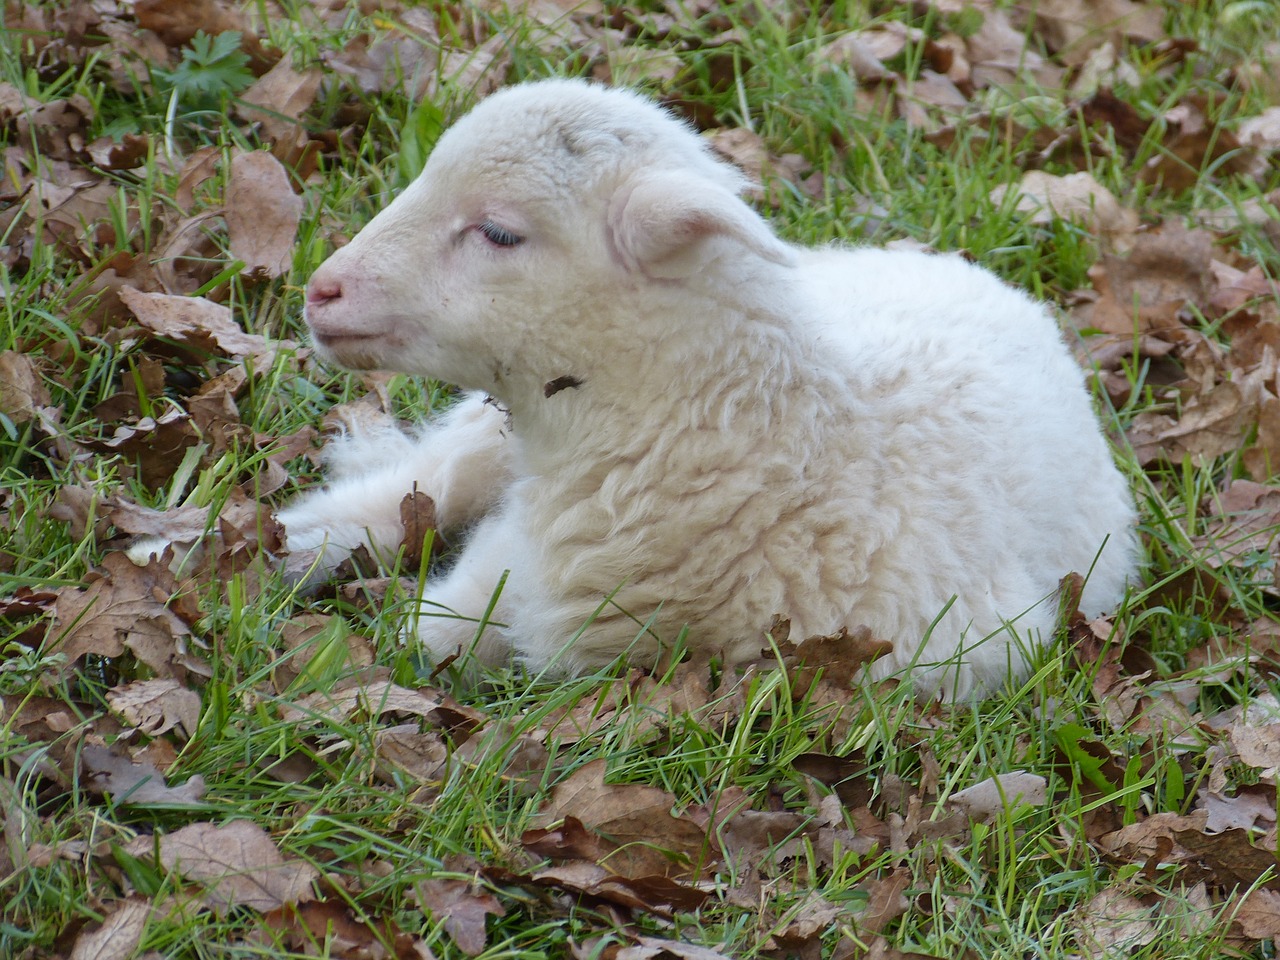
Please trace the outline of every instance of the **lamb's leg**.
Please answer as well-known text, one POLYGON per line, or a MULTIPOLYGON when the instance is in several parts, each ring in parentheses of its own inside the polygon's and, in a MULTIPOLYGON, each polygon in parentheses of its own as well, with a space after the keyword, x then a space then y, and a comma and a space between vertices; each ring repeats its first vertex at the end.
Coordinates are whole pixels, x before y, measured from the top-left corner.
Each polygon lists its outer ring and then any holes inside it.
POLYGON ((356 428, 331 442, 325 456, 332 480, 321 490, 302 495, 277 514, 285 527, 290 555, 287 568, 295 575, 313 577, 333 569, 354 550, 364 545, 377 556, 393 555, 402 539, 401 501, 416 489, 434 500, 439 529, 456 530, 484 515, 500 497, 511 479, 510 446, 504 433, 505 414, 474 393, 455 405, 417 436, 408 436, 390 424, 383 428, 356 428))
POLYGON ((505 662, 511 653, 506 628, 522 582, 521 559, 526 552, 509 504, 484 519, 472 532, 454 566, 442 577, 428 583, 418 609, 418 632, 431 661, 438 662, 454 654, 472 652, 477 661, 493 667, 505 662))

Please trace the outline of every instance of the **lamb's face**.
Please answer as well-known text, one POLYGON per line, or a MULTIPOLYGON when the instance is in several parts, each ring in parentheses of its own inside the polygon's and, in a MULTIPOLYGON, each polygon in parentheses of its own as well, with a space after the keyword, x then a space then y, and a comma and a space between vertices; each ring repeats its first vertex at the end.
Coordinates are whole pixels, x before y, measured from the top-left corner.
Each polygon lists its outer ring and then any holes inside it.
POLYGON ((651 283, 668 283, 705 261, 712 240, 728 238, 769 259, 784 260, 790 254, 734 193, 741 179, 709 156, 698 137, 655 106, 632 95, 571 81, 553 81, 511 88, 488 99, 442 137, 419 178, 313 275, 307 290, 306 316, 320 350, 339 363, 358 369, 384 368, 434 377, 506 397, 574 372, 585 357, 608 349, 610 335, 626 327, 628 309, 651 283))

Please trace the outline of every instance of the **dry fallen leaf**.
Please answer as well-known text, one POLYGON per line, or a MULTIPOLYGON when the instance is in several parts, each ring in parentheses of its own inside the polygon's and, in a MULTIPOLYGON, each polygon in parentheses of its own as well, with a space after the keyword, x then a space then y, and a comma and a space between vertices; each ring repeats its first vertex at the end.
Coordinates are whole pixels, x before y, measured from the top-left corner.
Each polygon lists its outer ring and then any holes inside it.
POLYGON ((1011 812, 1022 805, 1041 806, 1047 801, 1047 782, 1044 777, 1021 771, 1015 771, 995 776, 950 795, 949 802, 960 807, 972 819, 979 822, 990 822, 1003 813, 1011 812))
POLYGON ((233 157, 226 191, 225 210, 231 255, 245 262, 245 270, 251 276, 273 279, 285 273, 291 266, 293 249, 303 206, 302 198, 293 191, 287 171, 273 155, 263 150, 237 154, 233 157))
POLYGON ((178 589, 171 573, 157 565, 140 568, 121 553, 109 553, 104 558, 101 572, 91 574, 87 588, 64 587, 59 589, 48 653, 59 652, 67 657, 64 670, 70 671, 81 657, 90 654, 111 658, 121 656, 127 649, 161 677, 181 675, 179 652, 191 633, 189 627, 166 602, 178 589))
POLYGON ((196 774, 179 787, 167 787, 161 773, 148 763, 139 763, 97 744, 86 744, 81 752, 81 760, 84 767, 86 784, 97 793, 110 793, 114 803, 150 806, 196 806, 200 804, 205 790, 204 778, 196 774))
POLYGON ((1166 38, 1164 27, 1164 11, 1156 5, 1126 0, 1040 0, 1034 7, 1032 28, 1041 35, 1066 65, 1077 65, 1084 62, 1089 52, 1102 44, 1109 43, 1119 47, 1126 38, 1152 44, 1166 38))
POLYGON ((706 830, 690 819, 673 815, 674 797, 658 788, 634 784, 606 785, 603 780, 607 761, 600 759, 584 765, 557 786, 531 823, 533 830, 573 817, 607 841, 599 860, 614 873, 631 877, 655 875, 686 876, 719 857, 713 840, 707 836, 706 830))
MULTIPOLYGON (((162 834, 158 840, 160 866, 202 886, 204 904, 222 914, 233 907, 248 907, 262 912, 313 899, 312 883, 319 876, 316 868, 305 861, 284 858, 266 831, 248 820, 236 820, 220 826, 208 823, 195 823, 171 833, 162 834)), ((152 837, 143 836, 128 845, 129 852, 136 857, 151 857, 157 843, 152 837)))
POLYGON ((239 98, 238 111, 245 119, 260 124, 266 138, 276 141, 307 136, 305 130, 299 122, 301 115, 312 105, 321 86, 323 72, 314 66, 301 71, 294 70, 289 58, 285 57, 244 92, 239 98))
POLYGON ((706 946, 645 936, 639 936, 634 944, 619 949, 613 954, 614 960, 730 960, 730 956, 706 946))
POLYGON ((1096 181, 1088 172, 1082 171, 1065 176, 1058 176, 1040 171, 1029 171, 1016 186, 1000 185, 991 191, 991 201, 999 206, 1011 189, 1017 192, 1016 210, 1029 214, 1032 223, 1048 224, 1056 217, 1081 223, 1089 230, 1109 239, 1113 248, 1127 246, 1128 238, 1138 227, 1139 219, 1137 212, 1122 207, 1111 192, 1096 181))
POLYGON ((155 906, 150 899, 135 895, 121 901, 114 903, 100 925, 91 930, 83 931, 77 936, 70 955, 71 960, 129 960, 133 958, 155 906))
POLYGON ((1135 235, 1131 250, 1125 255, 1105 255, 1088 271, 1099 299, 1083 310, 1076 311, 1082 326, 1090 326, 1108 333, 1132 335, 1136 327, 1140 331, 1180 325, 1179 313, 1189 304, 1201 305, 1209 299, 1214 237, 1207 231, 1199 229, 1188 230, 1178 222, 1169 221, 1159 229, 1135 235))
POLYGON ((352 678, 331 689, 308 694, 294 703, 281 704, 282 719, 289 723, 320 721, 341 722, 358 713, 378 715, 401 713, 422 717, 451 730, 469 734, 487 721, 487 715, 480 711, 460 704, 452 698, 437 691, 405 688, 385 680, 363 681, 359 678, 352 678))
MULTIPOLYGON (((893 651, 892 644, 875 638, 867 627, 860 627, 851 632, 845 629, 834 635, 809 637, 797 643, 789 639, 790 623, 785 620, 777 620, 769 632, 777 645, 777 660, 789 673, 793 687, 799 695, 805 693, 819 676, 834 687, 845 689, 854 684, 862 674, 862 668, 893 651)), ((768 648, 761 650, 762 658, 771 658, 776 655, 768 648)))
POLYGON ((477 956, 486 949, 487 941, 485 926, 487 916, 506 916, 506 910, 493 894, 479 887, 473 882, 448 878, 433 878, 421 881, 415 887, 420 905, 438 920, 443 918, 444 928, 459 949, 469 956, 477 956))
POLYGON ((150 680, 140 680, 114 688, 107 692, 107 700, 112 710, 119 714, 125 723, 154 738, 178 727, 183 739, 189 739, 197 729, 201 707, 200 694, 184 686, 174 679, 161 678, 150 680))
POLYGON ((270 944, 275 950, 277 943, 292 952, 291 956, 314 956, 337 960, 436 960, 421 939, 401 931, 390 919, 371 917, 367 920, 358 917, 344 898, 290 903, 266 912, 260 921, 271 937, 270 944))
POLYGON ((12 351, 5 351, 0 354, 0 413, 19 425, 36 417, 36 407, 47 406, 50 402, 49 394, 30 356, 12 351))
POLYGON ((1266 888, 1259 888, 1249 891, 1234 911, 1234 923, 1238 925, 1247 937, 1258 940, 1272 940, 1280 938, 1280 893, 1266 888))
POLYGON ((252 358, 258 370, 270 369, 280 349, 293 349, 297 345, 288 340, 272 341, 262 336, 247 333, 233 320, 230 308, 202 298, 143 292, 125 285, 120 291, 120 297, 142 325, 158 335, 208 352, 221 353, 235 359, 252 358))
POLYGON ((1077 912, 1075 927, 1082 944, 1096 956, 1123 956, 1133 949, 1152 942, 1159 935, 1152 908, 1136 897, 1116 887, 1108 887, 1100 892, 1077 912))
POLYGON ((1237 136, 1242 143, 1253 148, 1270 152, 1280 150, 1280 106, 1273 106, 1265 109, 1257 116, 1249 118, 1239 125, 1237 136))

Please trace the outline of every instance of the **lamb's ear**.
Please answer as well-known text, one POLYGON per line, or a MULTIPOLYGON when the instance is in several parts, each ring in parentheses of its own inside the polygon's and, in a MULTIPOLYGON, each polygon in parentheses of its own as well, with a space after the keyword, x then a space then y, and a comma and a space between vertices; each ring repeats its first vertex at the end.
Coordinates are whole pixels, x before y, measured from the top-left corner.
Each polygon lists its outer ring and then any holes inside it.
POLYGON ((677 278, 691 275, 724 250, 716 241, 728 239, 775 263, 790 264, 795 259, 792 250, 775 236, 767 224, 732 192, 711 180, 693 174, 668 172, 643 174, 630 178, 616 191, 609 208, 609 228, 616 251, 626 267, 654 277, 677 278))

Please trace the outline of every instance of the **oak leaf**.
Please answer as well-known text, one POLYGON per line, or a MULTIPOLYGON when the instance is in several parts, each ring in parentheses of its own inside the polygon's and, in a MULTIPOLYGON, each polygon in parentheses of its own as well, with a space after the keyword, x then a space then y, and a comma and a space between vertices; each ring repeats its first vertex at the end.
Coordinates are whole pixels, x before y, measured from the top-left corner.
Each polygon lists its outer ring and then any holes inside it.
MULTIPOLYGON (((318 870, 306 861, 285 858, 267 832, 259 826, 246 820, 238 820, 219 826, 209 823, 196 823, 161 836, 158 840, 160 865, 203 887, 203 901, 218 914, 235 907, 249 907, 262 912, 313 899, 312 883, 318 876, 318 870)), ((140 837, 127 847, 134 856, 150 856, 157 843, 150 837, 140 837)))

